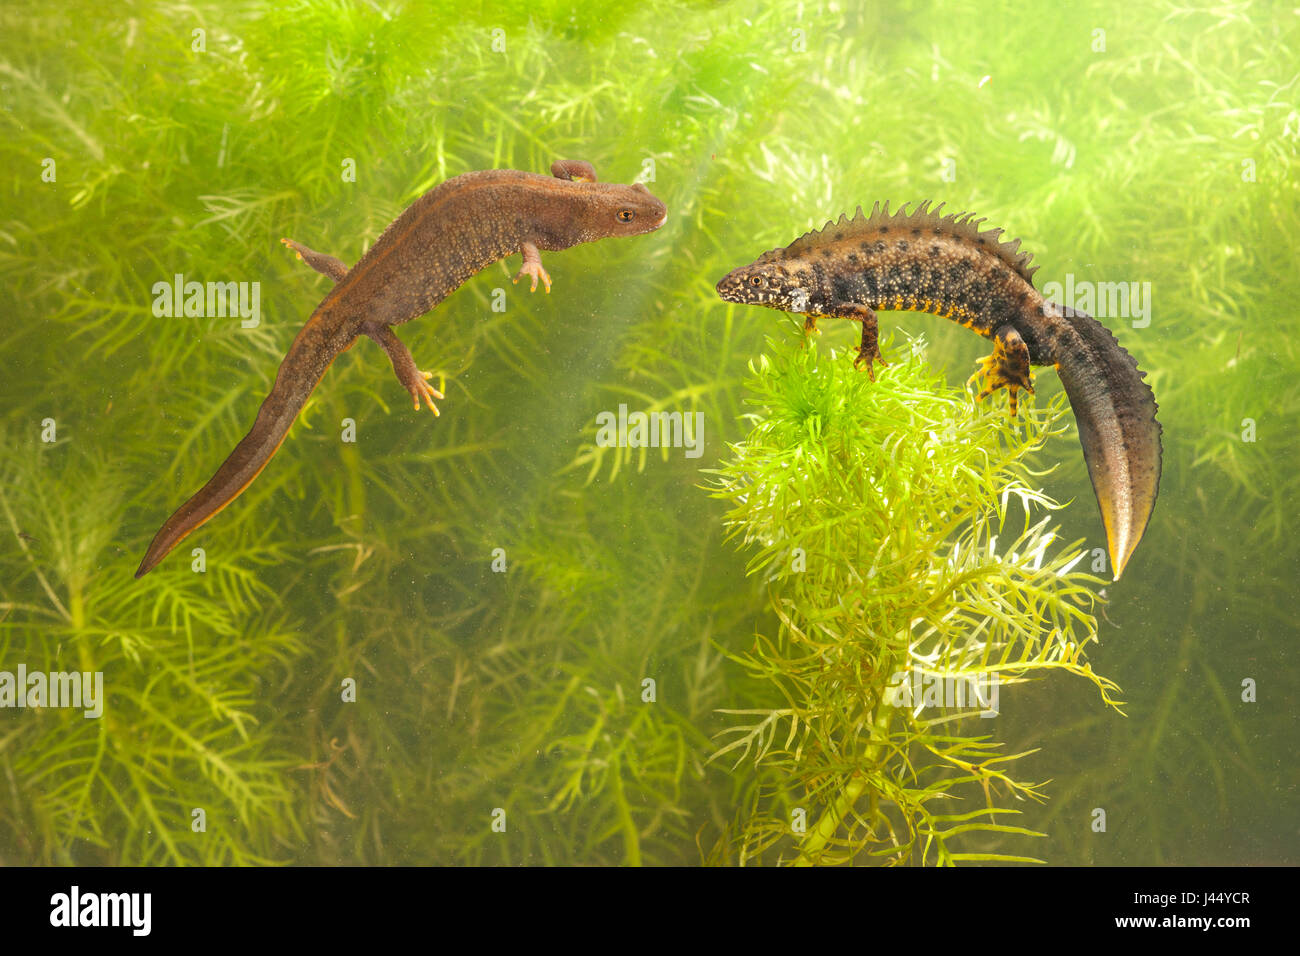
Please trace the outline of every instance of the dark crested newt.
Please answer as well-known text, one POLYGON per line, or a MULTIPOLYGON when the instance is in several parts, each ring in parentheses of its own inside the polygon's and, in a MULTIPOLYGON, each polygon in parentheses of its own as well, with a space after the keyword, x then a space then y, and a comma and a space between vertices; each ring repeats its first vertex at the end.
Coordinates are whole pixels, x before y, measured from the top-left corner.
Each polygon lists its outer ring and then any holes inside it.
POLYGON ((550 177, 511 169, 471 172, 452 178, 423 194, 392 223, 350 271, 339 259, 316 252, 291 240, 282 240, 308 264, 337 281, 293 341, 249 432, 204 486, 171 515, 155 535, 134 577, 143 577, 185 537, 225 507, 250 484, 276 452, 301 409, 333 360, 363 334, 384 348, 403 387, 410 393, 418 410, 422 399, 436 415, 434 400, 445 397, 430 386, 431 373, 423 372, 391 327, 423 315, 480 270, 516 252, 524 259, 515 280, 528 275, 534 292, 540 279, 549 293, 552 281, 541 263, 539 250, 559 250, 605 238, 643 234, 659 228, 666 221, 666 207, 643 186, 598 182, 593 166, 583 161, 557 161, 550 177))
POLYGON ((941 216, 942 207, 922 203, 909 213, 905 205, 891 215, 888 204, 875 203, 869 216, 859 206, 853 219, 844 216, 727 274, 716 286, 722 299, 805 314, 805 332, 814 331, 821 315, 861 322, 861 341, 854 363, 874 380, 873 363, 886 364, 879 352, 877 311, 922 311, 950 319, 994 341, 993 353, 980 362, 981 400, 1005 386, 1011 415, 1016 415, 1018 390, 1033 392, 1030 365, 1050 365, 1056 367, 1077 421, 1084 456, 1103 519, 1114 576, 1117 581, 1148 524, 1157 495, 1161 469, 1161 433, 1154 396, 1133 359, 1102 324, 1090 316, 1045 300, 1032 283, 1031 255, 1019 251, 1020 241, 1003 242, 1000 229, 979 230, 984 221, 965 214, 941 216))

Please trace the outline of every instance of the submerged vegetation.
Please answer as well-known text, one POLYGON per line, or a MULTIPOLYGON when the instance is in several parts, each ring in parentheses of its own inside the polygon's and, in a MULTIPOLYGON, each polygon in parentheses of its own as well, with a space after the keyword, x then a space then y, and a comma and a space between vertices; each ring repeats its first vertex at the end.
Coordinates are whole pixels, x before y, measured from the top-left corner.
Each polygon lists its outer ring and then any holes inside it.
POLYGON ((715 494, 730 504, 726 520, 734 536, 756 549, 748 568, 768 581, 778 633, 755 636, 753 647, 730 654, 756 682, 767 683, 780 706, 728 711, 742 722, 721 732, 727 743, 713 756, 753 762, 758 772, 746 786, 739 823, 720 852, 742 862, 772 858, 807 863, 853 862, 863 855, 896 864, 1033 859, 1025 856, 970 848, 990 834, 1034 834, 1016 823, 1018 801, 1042 796, 1039 786, 1014 778, 1016 754, 1005 751, 991 736, 998 724, 977 715, 1016 706, 1013 685, 1058 669, 1089 678, 1111 704, 1115 685, 1094 673, 1083 652, 1094 637, 1095 578, 1073 569, 1087 556, 1076 547, 1058 548, 1044 512, 1055 505, 1038 491, 1025 459, 1044 444, 1065 415, 1063 397, 1009 425, 1006 415, 973 408, 968 393, 944 386, 925 362, 922 341, 914 340, 907 359, 893 362, 873 384, 840 356, 779 346, 754 364, 754 427, 717 474, 715 494))
POLYGON ((963 11, 928 3, 814 5, 791 1, 500 4, 341 2, 101 6, 11 3, 0 6, 0 357, 0 669, 103 671, 105 712, 0 709, 0 863, 456 863, 939 862, 1027 856, 1054 863, 1295 862, 1295 790, 1282 688, 1296 682, 1299 459, 1295 264, 1300 233, 1300 18, 1247 3, 1108 5, 1038 14, 1010 1, 963 11), (728 269, 874 199, 947 201, 1023 238, 1046 280, 1151 282, 1150 325, 1103 317, 1150 375, 1165 432, 1165 474, 1152 525, 1123 579, 1095 606, 1093 568, 1056 541, 1104 546, 1088 480, 1050 369, 1011 426, 1001 396, 977 411, 956 387, 988 342, 930 315, 881 316, 893 364, 878 388, 851 374, 849 323, 829 323, 816 349, 766 339, 778 318, 721 304, 712 286, 728 269), (380 350, 363 341, 335 362, 279 454, 250 490, 195 537, 207 570, 191 570, 190 542, 141 582, 130 577, 152 533, 244 435, 291 339, 329 285, 278 244, 284 235, 352 263, 401 209, 437 182, 472 168, 546 169, 555 158, 588 159, 605 180, 643 179, 671 210, 659 233, 545 256, 555 291, 534 297, 508 282, 518 262, 490 268, 399 334, 448 395, 439 420, 412 413, 380 350), (891 673, 915 665, 946 674, 1002 667, 1005 678, 1075 671, 1004 687, 997 720, 884 705, 891 673), (597 417, 620 406, 703 415, 703 454, 596 446, 597 417), (261 283, 261 321, 154 316, 150 287, 174 277, 261 283), (1064 504, 1049 544, 1044 492, 1064 504), (930 343, 910 358, 898 327, 930 343), (1246 679, 1261 680, 1258 704, 1239 700, 1246 679))

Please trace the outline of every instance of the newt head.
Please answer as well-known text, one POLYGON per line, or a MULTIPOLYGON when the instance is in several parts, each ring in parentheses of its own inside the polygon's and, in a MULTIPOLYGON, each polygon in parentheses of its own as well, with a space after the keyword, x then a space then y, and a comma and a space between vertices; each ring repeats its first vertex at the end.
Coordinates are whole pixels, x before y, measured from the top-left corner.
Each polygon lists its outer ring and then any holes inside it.
POLYGON ((660 228, 666 222, 667 212, 666 205, 641 184, 626 185, 613 183, 581 183, 580 188, 591 196, 581 210, 581 230, 586 237, 582 241, 605 237, 624 237, 644 234, 660 228))
POLYGON ((792 274, 784 267, 774 262, 766 261, 764 257, 748 265, 733 270, 717 283, 716 290, 723 300, 736 303, 758 305, 789 312, 806 312, 808 308, 808 293, 801 283, 800 277, 792 274))

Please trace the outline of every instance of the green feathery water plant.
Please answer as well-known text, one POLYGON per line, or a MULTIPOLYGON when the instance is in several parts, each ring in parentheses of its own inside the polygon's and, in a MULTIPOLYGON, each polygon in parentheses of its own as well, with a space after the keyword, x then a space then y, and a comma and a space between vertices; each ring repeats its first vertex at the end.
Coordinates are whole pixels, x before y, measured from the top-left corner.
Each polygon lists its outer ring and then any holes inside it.
POLYGON ((87 718, 85 709, 44 706, 0 713, 0 862, 59 864, 267 864, 285 860, 285 847, 304 839, 295 808, 297 792, 286 771, 297 762, 270 730, 278 723, 262 689, 282 679, 302 645, 281 612, 252 609, 267 598, 264 583, 222 567, 203 577, 176 570, 144 596, 116 571, 118 534, 123 482, 120 470, 79 450, 72 440, 42 446, 0 430, 0 532, 17 544, 0 555, 0 578, 6 582, 5 600, 0 600, 0 659, 6 671, 101 673, 98 715, 87 718))
POLYGON ((1006 800, 1043 799, 1042 784, 1021 782, 1007 768, 1025 753, 1009 753, 991 736, 997 725, 974 716, 984 707, 930 698, 936 688, 1003 688, 1059 670, 1086 677, 1117 711, 1116 684, 1093 672, 1082 651, 1094 639, 1098 578, 1075 569, 1083 554, 1077 546, 1057 547, 1045 513, 1059 507, 1041 492, 1026 459, 1064 429, 1061 396, 1042 407, 1022 407, 1020 421, 1009 420, 1004 407, 974 406, 968 392, 946 385, 923 360, 924 343, 917 338, 910 349, 886 349, 894 361, 873 384, 837 351, 770 342, 770 352, 751 364, 752 429, 714 476, 713 494, 731 504, 726 519, 732 536, 753 549, 749 573, 765 575, 778 626, 775 636, 758 634, 750 648, 730 655, 754 678, 767 684, 772 705, 725 711, 743 721, 723 731, 715 757, 753 763, 755 773, 741 813, 714 858, 808 864, 864 862, 943 864, 1032 858, 1002 849, 1007 835, 1037 835, 1007 821, 1018 813, 1006 800))

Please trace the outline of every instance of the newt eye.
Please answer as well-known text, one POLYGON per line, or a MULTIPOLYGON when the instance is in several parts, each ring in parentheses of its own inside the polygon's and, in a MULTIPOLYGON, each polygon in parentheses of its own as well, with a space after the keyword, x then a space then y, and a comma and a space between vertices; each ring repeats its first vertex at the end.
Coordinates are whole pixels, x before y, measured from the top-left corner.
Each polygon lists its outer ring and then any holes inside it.
POLYGON ((618 220, 625 223, 633 221, 635 214, 634 210, 625 208, 618 210, 617 215, 618 220))
POLYGON ((758 275, 751 276, 749 281, 751 285, 756 288, 761 287, 764 283, 763 277, 758 275))

